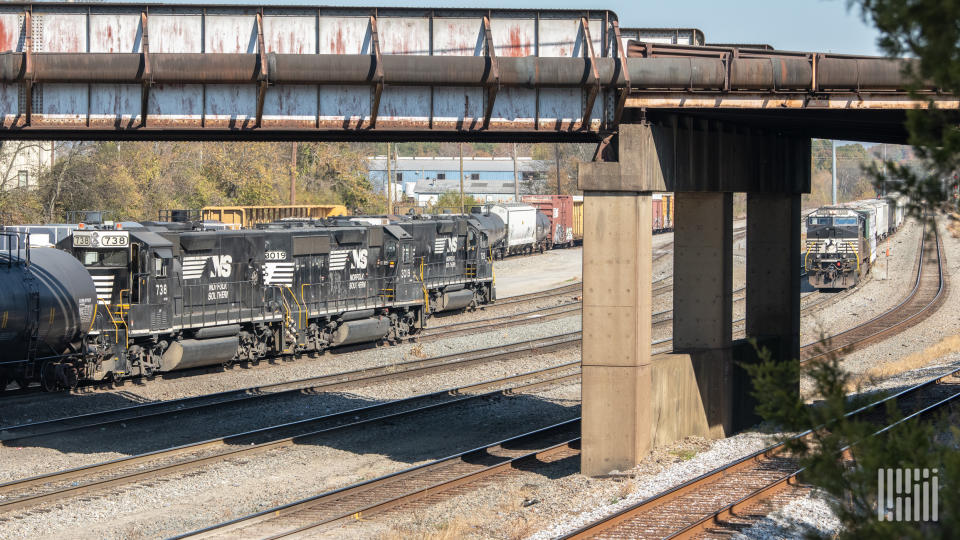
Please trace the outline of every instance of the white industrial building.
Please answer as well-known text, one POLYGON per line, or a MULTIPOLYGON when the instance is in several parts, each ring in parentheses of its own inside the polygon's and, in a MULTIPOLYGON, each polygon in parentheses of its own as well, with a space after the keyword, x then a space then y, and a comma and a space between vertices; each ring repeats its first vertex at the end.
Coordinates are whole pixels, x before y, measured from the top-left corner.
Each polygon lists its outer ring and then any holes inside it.
POLYGON ((0 189, 7 191, 15 189, 33 189, 37 187, 39 176, 42 170, 53 165, 53 142, 29 141, 3 141, 0 145, 0 189))

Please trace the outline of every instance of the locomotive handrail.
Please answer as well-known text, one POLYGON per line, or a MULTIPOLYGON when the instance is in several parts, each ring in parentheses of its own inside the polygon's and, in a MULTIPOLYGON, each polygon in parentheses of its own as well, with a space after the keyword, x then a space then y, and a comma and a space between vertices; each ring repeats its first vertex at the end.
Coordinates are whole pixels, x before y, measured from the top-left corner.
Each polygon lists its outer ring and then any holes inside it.
POLYGON ((297 324, 298 328, 302 328, 306 325, 301 323, 301 316, 303 317, 305 322, 308 317, 305 311, 304 307, 297 298, 294 292, 290 286, 283 287, 289 292, 293 300, 296 304, 298 309, 298 313, 297 324))
POLYGON ((16 258, 26 267, 30 266, 30 233, 25 231, 16 231, 4 230, 0 232, 2 237, 7 239, 6 244, 8 255, 7 260, 8 268, 12 267, 14 263, 11 239, 16 245, 16 258), (23 248, 21 248, 21 239, 23 239, 23 248), (23 256, 20 255, 22 250, 23 256))
POLYGON ((105 310, 110 319, 111 322, 114 326, 115 339, 115 343, 119 343, 119 326, 115 318, 113 313, 110 309, 110 305, 106 303, 99 299, 97 303, 99 305, 101 304, 105 306, 105 310))

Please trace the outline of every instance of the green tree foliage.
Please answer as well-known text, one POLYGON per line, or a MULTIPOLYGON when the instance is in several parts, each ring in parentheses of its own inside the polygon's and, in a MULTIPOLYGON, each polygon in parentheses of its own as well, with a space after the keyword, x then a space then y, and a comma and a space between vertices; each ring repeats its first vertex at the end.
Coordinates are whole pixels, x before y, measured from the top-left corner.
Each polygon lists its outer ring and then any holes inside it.
MULTIPOLYGON (((292 148, 290 143, 173 142, 169 143, 114 142, 98 143, 77 142, 60 144, 55 165, 41 174, 38 188, 19 195, 30 200, 17 202, 21 210, 18 222, 63 221, 68 210, 105 210, 113 220, 156 220, 159 210, 181 208, 194 209, 209 205, 264 205, 287 204, 289 200, 292 148)), ((297 202, 301 204, 343 204, 356 211, 376 212, 385 209, 385 200, 373 192, 367 177, 365 157, 345 143, 303 143, 298 145, 296 178, 297 202)))
POLYGON ((779 362, 772 359, 768 349, 759 351, 760 363, 744 366, 753 379, 755 397, 759 403, 757 411, 763 418, 787 432, 801 433, 812 430, 808 437, 786 439, 788 450, 799 458, 804 471, 803 480, 821 488, 842 526, 839 538, 952 538, 960 525, 960 493, 955 487, 960 484, 960 455, 957 451, 960 432, 943 420, 938 423, 907 421, 888 432, 874 436, 885 425, 901 418, 900 410, 892 399, 886 406, 887 422, 882 422, 875 417, 854 419, 845 414, 883 397, 879 395, 866 396, 859 387, 853 397, 846 395, 853 379, 836 356, 815 360, 805 368, 805 374, 812 380, 815 402, 812 406, 790 389, 798 387, 799 361, 779 362), (879 521, 877 514, 877 470, 886 468, 937 469, 939 480, 939 522, 879 521), (841 452, 848 447, 853 461, 841 460, 841 452))
MULTIPOLYGON (((874 24, 881 33, 879 45, 890 56, 915 58, 905 68, 917 87, 922 80, 931 83, 944 92, 960 96, 960 3, 955 0, 848 0, 849 5, 859 6, 865 19, 874 24)), ((913 213, 918 213, 924 208, 949 207, 951 191, 958 185, 956 174, 960 169, 960 131, 957 112, 937 109, 929 96, 919 95, 914 97, 928 100, 929 108, 907 111, 907 124, 910 144, 914 146, 923 167, 910 167, 891 162, 885 167, 891 179, 890 187, 909 195, 913 202, 913 213)), ((874 175, 879 183, 882 177, 880 169, 874 169, 874 175)))
MULTIPOLYGON (((435 203, 430 207, 435 211, 442 211, 444 208, 453 212, 458 212, 460 207, 460 193, 455 191, 449 191, 440 195, 435 203)), ((469 195, 465 194, 463 199, 464 211, 469 212, 471 207, 484 204, 469 195)))

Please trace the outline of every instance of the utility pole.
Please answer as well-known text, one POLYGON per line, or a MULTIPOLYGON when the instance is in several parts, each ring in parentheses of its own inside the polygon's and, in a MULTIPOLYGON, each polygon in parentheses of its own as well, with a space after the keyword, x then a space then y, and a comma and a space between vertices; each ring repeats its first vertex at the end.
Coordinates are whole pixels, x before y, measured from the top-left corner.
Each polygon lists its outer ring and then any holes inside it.
POLYGON ((388 142, 386 159, 387 165, 386 188, 387 190, 388 200, 387 215, 392 214, 392 174, 391 164, 392 154, 392 143, 388 142))
POLYGON ((832 142, 833 153, 832 151, 832 205, 836 206, 837 202, 837 143, 835 139, 832 142))
POLYGON ((459 154, 460 176, 460 213, 463 214, 464 212, 464 176, 463 153, 463 145, 462 141, 459 145, 459 154))
POLYGON ((557 196, 562 194, 561 186, 560 165, 559 143, 555 143, 555 157, 556 165, 557 187, 557 196))
POLYGON ((886 145, 882 143, 883 167, 882 196, 886 198, 886 192, 887 170, 886 145))
POLYGON ((517 146, 515 142, 512 147, 513 160, 514 180, 514 188, 515 202, 519 202, 519 177, 518 173, 517 152, 517 146))
POLYGON ((296 205, 296 190, 297 168, 297 164, 298 142, 294 141, 292 144, 291 159, 290 186, 290 205, 296 205))

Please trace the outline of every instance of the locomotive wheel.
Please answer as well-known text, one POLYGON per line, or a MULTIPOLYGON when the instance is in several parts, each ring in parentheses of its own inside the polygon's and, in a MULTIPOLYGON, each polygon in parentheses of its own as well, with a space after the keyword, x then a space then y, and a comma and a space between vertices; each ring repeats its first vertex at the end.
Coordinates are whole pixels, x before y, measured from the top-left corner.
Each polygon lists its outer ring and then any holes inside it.
POLYGON ((59 390, 59 384, 57 380, 56 365, 52 362, 45 362, 41 369, 41 375, 40 380, 43 390, 49 392, 54 392, 59 390))
POLYGON ((75 389, 77 386, 79 381, 78 376, 76 369, 72 366, 64 366, 61 375, 61 382, 63 382, 67 388, 71 389, 75 389))

